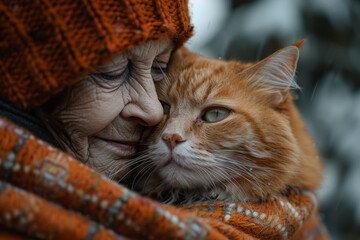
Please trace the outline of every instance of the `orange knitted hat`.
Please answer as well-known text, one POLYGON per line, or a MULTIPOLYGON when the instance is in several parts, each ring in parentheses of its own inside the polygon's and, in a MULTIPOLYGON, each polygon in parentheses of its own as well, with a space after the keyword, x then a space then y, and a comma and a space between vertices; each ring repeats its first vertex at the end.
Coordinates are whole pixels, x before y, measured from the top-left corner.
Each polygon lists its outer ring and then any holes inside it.
POLYGON ((78 81, 80 77, 94 70, 112 57, 125 51, 150 39, 158 39, 166 35, 172 38, 176 46, 179 46, 191 36, 192 30, 190 23, 187 0, 70 0, 44 0, 40 1, 26 0, 0 0, 0 98, 5 100, 22 109, 31 109, 44 103, 50 98, 64 89, 78 81))

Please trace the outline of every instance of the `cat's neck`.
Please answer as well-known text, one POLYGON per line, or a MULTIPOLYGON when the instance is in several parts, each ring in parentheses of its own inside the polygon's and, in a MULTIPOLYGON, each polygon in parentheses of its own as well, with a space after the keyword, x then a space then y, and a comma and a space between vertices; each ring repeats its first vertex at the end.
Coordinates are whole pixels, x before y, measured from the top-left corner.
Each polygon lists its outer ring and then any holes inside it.
POLYGON ((306 129, 306 126, 295 104, 291 95, 289 95, 287 99, 283 104, 281 109, 289 118, 291 127, 296 140, 300 150, 299 156, 299 167, 297 172, 293 177, 292 186, 304 188, 309 190, 313 190, 319 187, 321 180, 322 166, 319 154, 316 148, 316 145, 314 141, 308 133, 306 129))

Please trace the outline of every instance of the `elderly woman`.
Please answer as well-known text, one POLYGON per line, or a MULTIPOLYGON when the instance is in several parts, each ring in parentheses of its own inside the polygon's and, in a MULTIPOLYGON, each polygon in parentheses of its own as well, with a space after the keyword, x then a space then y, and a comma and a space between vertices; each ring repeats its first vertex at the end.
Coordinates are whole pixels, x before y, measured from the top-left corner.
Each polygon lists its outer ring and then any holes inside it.
POLYGON ((122 178, 128 169, 121 168, 135 152, 144 127, 157 124, 162 119, 163 111, 155 92, 154 82, 162 79, 172 52, 189 38, 192 32, 186 0, 147 0, 89 1, 80 0, 9 1, 1 0, 0 5, 0 193, 0 239, 27 239, 26 236, 43 239, 122 239, 122 236, 139 239, 209 239, 284 238, 283 226, 289 227, 288 235, 302 237, 307 231, 300 231, 303 220, 312 227, 321 225, 316 216, 312 214, 316 206, 310 195, 291 192, 291 197, 250 206, 246 203, 203 203, 180 210, 140 196, 105 178, 99 172, 116 179, 122 178), (293 220, 289 211, 276 209, 285 202, 294 207, 304 209, 301 222, 293 220), (280 219, 284 225, 272 228, 267 215, 280 219))
POLYGON ((1 61, 1 115, 13 122, 29 130, 40 138, 53 144, 91 167, 108 175, 120 167, 123 159, 129 158, 135 151, 135 147, 140 138, 143 126, 152 126, 159 122, 163 114, 162 106, 157 98, 154 83, 162 79, 173 49, 180 46, 191 34, 191 29, 187 9, 186 1, 97 1, 85 3, 81 1, 62 2, 50 1, 45 3, 5 1, 1 5, 1 43, 0 47, 1 61), (36 115, 40 115, 41 123, 36 119, 36 115), (37 108, 35 112, 28 112, 37 108))
POLYGON ((108 63, 89 74, 55 98, 55 103, 51 102, 43 107, 48 114, 43 114, 40 110, 40 115, 63 150, 95 169, 113 178, 124 176, 125 171, 119 171, 125 160, 131 157, 136 152, 136 145, 140 139, 143 126, 151 126, 157 124, 163 116, 163 109, 157 97, 153 81, 160 81, 163 77, 172 50, 175 45, 171 38, 166 37, 158 40, 150 40, 117 56, 108 63))

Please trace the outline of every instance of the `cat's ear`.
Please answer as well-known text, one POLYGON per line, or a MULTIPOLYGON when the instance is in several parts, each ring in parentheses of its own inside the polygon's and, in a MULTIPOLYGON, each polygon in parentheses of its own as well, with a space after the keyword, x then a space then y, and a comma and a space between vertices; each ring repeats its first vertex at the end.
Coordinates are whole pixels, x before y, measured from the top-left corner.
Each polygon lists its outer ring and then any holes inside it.
POLYGON ((246 72, 250 72, 253 83, 255 83, 256 87, 266 90, 269 94, 269 100, 271 104, 275 106, 283 102, 286 98, 291 88, 295 88, 295 89, 299 88, 294 79, 297 63, 299 56, 299 51, 302 46, 305 42, 305 40, 301 40, 291 45, 279 50, 273 54, 250 67, 246 72))

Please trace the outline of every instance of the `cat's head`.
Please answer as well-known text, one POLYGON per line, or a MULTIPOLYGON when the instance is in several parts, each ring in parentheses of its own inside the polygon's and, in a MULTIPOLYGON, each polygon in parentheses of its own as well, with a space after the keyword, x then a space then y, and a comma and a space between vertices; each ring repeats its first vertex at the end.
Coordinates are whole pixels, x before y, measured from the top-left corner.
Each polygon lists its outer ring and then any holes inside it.
POLYGON ((298 171, 301 151, 291 125, 290 112, 293 107, 290 89, 298 87, 294 80, 294 76, 300 49, 304 41, 300 41, 276 52, 270 56, 256 63, 246 63, 209 59, 190 52, 183 48, 174 53, 166 79, 156 83, 158 97, 163 102, 165 118, 146 138, 147 153, 147 163, 142 165, 149 169, 138 174, 145 176, 144 187, 148 189, 155 188, 160 191, 168 189, 181 189, 188 191, 208 192, 212 196, 229 199, 229 195, 236 195, 238 200, 258 199, 282 190, 293 180, 293 175, 298 171))

